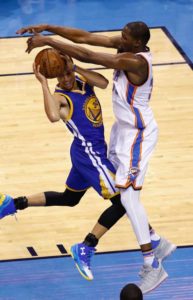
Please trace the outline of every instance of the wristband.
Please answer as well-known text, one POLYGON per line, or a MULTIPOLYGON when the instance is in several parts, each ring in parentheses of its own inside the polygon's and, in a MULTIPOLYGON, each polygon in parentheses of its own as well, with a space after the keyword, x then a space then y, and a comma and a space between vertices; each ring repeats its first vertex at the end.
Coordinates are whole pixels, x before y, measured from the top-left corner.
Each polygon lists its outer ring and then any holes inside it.
POLYGON ((72 69, 74 73, 76 70, 77 66, 74 64, 72 69))

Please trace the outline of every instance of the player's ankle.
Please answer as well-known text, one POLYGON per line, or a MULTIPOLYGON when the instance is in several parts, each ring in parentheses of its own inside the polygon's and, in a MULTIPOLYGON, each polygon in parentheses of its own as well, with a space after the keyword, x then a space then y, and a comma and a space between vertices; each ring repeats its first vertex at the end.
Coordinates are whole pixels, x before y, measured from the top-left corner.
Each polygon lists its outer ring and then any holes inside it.
POLYGON ((23 197, 14 198, 14 202, 16 209, 22 210, 28 207, 28 200, 25 196, 21 196, 23 197))
POLYGON ((85 238, 83 242, 84 244, 90 247, 94 247, 98 244, 98 240, 94 234, 90 233, 85 237, 85 238))

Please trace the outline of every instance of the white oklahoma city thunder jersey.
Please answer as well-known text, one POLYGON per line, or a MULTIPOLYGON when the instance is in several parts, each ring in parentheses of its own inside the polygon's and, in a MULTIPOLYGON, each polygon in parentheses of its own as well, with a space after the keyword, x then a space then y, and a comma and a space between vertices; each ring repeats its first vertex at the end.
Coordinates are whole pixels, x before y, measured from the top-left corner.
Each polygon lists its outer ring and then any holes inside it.
POLYGON ((126 123, 132 127, 136 128, 141 129, 145 128, 154 118, 152 110, 149 106, 149 102, 151 95, 153 85, 152 66, 152 56, 150 52, 141 52, 136 54, 144 57, 148 63, 149 71, 148 78, 145 83, 140 86, 136 86, 131 83, 128 79, 124 71, 120 70, 115 70, 114 73, 113 83, 114 81, 113 90, 113 108, 115 116, 120 123, 126 123))

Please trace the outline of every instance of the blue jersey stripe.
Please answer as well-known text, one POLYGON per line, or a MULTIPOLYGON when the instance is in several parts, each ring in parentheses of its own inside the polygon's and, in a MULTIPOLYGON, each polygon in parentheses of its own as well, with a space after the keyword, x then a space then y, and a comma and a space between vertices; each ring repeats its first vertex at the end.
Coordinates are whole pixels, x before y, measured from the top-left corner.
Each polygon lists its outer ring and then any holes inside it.
POLYGON ((134 112, 136 117, 137 124, 136 124, 138 129, 144 129, 144 126, 143 121, 141 117, 139 109, 138 109, 135 107, 133 107, 134 112))
POLYGON ((137 137, 133 145, 132 157, 131 166, 131 167, 135 167, 137 168, 139 164, 140 158, 141 160, 141 155, 140 151, 141 147, 141 144, 143 140, 143 130, 139 130, 137 136, 137 137))
POLYGON ((134 86, 130 84, 128 84, 127 100, 127 102, 131 105, 132 105, 132 101, 134 94, 135 90, 135 86, 134 86))

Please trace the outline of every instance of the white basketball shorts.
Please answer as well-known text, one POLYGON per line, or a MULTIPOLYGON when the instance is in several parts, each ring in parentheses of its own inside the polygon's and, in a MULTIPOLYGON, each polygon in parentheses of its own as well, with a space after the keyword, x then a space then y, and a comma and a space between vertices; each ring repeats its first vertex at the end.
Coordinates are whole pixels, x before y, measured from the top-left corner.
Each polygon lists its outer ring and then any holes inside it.
POLYGON ((120 188, 127 188, 130 186, 139 191, 142 187, 147 169, 149 160, 157 142, 158 136, 158 129, 157 124, 154 119, 145 129, 130 128, 128 124, 122 124, 118 122, 115 122, 112 128, 111 132, 109 150, 109 158, 112 163, 116 169, 116 186, 120 188))

